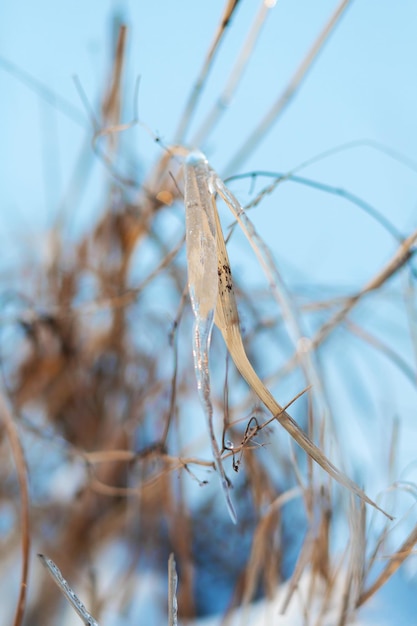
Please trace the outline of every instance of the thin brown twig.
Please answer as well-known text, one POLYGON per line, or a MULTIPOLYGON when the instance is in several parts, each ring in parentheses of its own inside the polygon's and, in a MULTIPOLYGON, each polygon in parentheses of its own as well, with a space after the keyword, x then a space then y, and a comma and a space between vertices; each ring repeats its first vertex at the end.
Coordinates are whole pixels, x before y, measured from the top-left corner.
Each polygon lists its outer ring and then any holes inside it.
MULTIPOLYGON (((346 320, 347 317, 365 295, 377 290, 408 262, 414 252, 413 248, 417 241, 417 229, 399 245, 397 250, 392 257, 376 275, 359 291, 356 294, 345 299, 344 304, 341 309, 334 314, 319 330, 311 340, 310 349, 317 350, 337 327, 346 320)), ((288 361, 280 374, 291 372, 294 368, 298 366, 299 359, 297 351, 288 361)))
POLYGON ((22 624, 26 603, 29 568, 30 536, 30 505, 28 485, 28 475, 24 453, 16 425, 6 403, 4 396, 0 393, 0 416, 4 424, 15 460, 20 489, 21 515, 22 541, 21 539, 22 567, 20 584, 20 588, 13 625, 18 626, 22 624))
POLYGON ((345 320, 345 319, 353 309, 364 296, 378 289, 386 282, 400 269, 406 264, 411 257, 414 251, 412 249, 417 241, 417 230, 416 230, 402 242, 393 256, 383 268, 356 294, 348 299, 343 307, 326 322, 316 334, 312 341, 312 348, 315 349, 325 341, 325 340, 338 325, 345 320))
POLYGON ((106 124, 112 125, 118 123, 120 119, 121 103, 122 83, 123 71, 125 59, 127 35, 127 25, 121 24, 118 30, 118 34, 114 52, 114 60, 107 93, 103 101, 102 108, 102 116, 106 124))
POLYGON ((357 602, 356 607, 358 608, 367 602, 387 581, 397 570, 404 561, 409 556, 417 541, 417 526, 415 526, 404 542, 402 544, 398 551, 392 555, 389 562, 373 584, 361 594, 357 602))
POLYGON ((263 562, 266 552, 271 548, 266 543, 270 538, 270 534, 268 531, 276 515, 285 504, 302 495, 302 490, 298 487, 294 487, 276 497, 270 504, 266 512, 260 520, 256 528, 253 539, 251 553, 247 567, 247 575, 243 597, 242 605, 248 605, 255 593, 259 575, 263 569, 263 562))

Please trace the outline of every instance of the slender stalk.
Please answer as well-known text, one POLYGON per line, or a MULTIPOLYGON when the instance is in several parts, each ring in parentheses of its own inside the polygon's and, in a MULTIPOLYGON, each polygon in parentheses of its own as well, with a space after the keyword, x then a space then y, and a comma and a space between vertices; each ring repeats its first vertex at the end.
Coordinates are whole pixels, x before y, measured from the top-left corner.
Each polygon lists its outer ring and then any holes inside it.
POLYGON ((209 134, 213 132, 221 117, 227 109, 242 77, 260 34, 263 26, 271 10, 275 5, 277 0, 262 0, 260 8, 241 50, 234 67, 231 72, 225 87, 207 116, 194 136, 191 143, 192 146, 202 146, 209 134))
POLYGON ((311 48, 290 80, 284 91, 278 98, 271 108, 231 159, 225 170, 225 176, 237 172, 241 165, 262 141, 296 94, 329 37, 351 1, 352 0, 342 0, 328 21, 311 48))
POLYGON ((8 408, 4 397, 0 394, 0 418, 3 422, 8 436, 15 461, 17 470, 20 489, 21 515, 22 537, 21 541, 22 563, 22 568, 19 595, 13 625, 18 626, 22 624, 26 603, 29 568, 30 536, 30 519, 29 514, 30 506, 28 486, 28 474, 22 445, 19 436, 15 422, 8 408))
POLYGON ((239 0, 226 0, 226 4, 221 19, 197 80, 193 87, 182 116, 175 136, 175 143, 180 144, 184 143, 185 136, 194 114, 208 75, 211 68, 217 51, 236 8, 239 0))

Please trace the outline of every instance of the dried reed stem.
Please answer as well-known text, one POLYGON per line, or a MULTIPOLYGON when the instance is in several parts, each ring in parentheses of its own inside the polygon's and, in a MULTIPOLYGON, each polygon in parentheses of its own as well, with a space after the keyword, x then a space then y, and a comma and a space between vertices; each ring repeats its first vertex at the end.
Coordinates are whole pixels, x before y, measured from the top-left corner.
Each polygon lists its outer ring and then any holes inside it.
POLYGON ((23 448, 15 422, 7 406, 4 396, 0 393, 0 418, 3 423, 7 433, 16 465, 20 489, 21 519, 21 528, 22 532, 21 541, 22 567, 19 593, 13 625, 18 626, 22 624, 26 603, 29 567, 30 537, 30 506, 28 484, 28 473, 23 448))

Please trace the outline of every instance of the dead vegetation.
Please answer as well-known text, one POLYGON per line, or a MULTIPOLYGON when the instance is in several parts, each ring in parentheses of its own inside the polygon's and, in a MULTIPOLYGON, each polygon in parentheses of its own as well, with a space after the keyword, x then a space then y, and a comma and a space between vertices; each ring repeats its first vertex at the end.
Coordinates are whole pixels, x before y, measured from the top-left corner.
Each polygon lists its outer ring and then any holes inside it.
MULTIPOLYGON (((14 625, 46 626, 58 623, 62 599, 51 581, 38 570, 32 556, 40 551, 55 561, 75 589, 84 580, 84 601, 100 624, 105 622, 109 602, 128 613, 135 600, 137 573, 150 567, 165 573, 169 553, 174 553, 179 574, 178 600, 179 616, 184 619, 209 610, 202 597, 214 594, 219 576, 228 594, 224 606, 245 606, 262 593, 272 597, 281 579, 291 577, 281 610, 285 611, 306 569, 312 572, 309 594, 320 598, 314 616, 305 605, 305 624, 323 625, 327 609, 337 603, 337 624, 343 626, 414 550, 417 534, 414 526, 394 553, 388 545, 391 523, 386 519, 375 534, 368 507, 337 486, 307 458, 283 443, 279 421, 294 435, 298 427, 253 371, 267 358, 257 342, 257 329, 283 339, 288 328, 296 350, 270 376, 271 385, 295 370, 303 383, 300 396, 287 399, 287 412, 296 406, 303 446, 317 459, 321 449, 343 469, 343 458, 335 456, 325 385, 316 355, 339 326, 361 334, 349 316, 364 299, 378 296, 395 275, 407 274, 412 290, 414 278, 409 262, 415 250, 416 232, 400 238, 392 256, 363 288, 336 301, 301 301, 288 288, 262 246, 262 241, 245 217, 234 215, 256 246, 271 286, 259 299, 246 288, 244 276, 233 273, 237 301, 219 300, 215 317, 228 350, 215 334, 212 347, 212 401, 217 417, 217 439, 237 510, 238 528, 231 526, 221 500, 197 396, 191 349, 191 320, 184 255, 184 231, 169 218, 183 209, 183 181, 179 153, 220 43, 232 21, 237 2, 228 2, 179 125, 174 147, 161 145, 160 159, 140 184, 118 170, 121 134, 143 121, 123 122, 123 71, 128 28, 120 25, 110 77, 102 99, 100 121, 93 119, 92 150, 108 170, 107 189, 100 217, 70 248, 58 223, 52 232, 48 264, 22 269, 18 288, 7 294, 11 340, 5 340, 1 413, 1 502, 10 509, 14 524, 0 538, 4 579, 8 563, 20 564, 21 580, 16 595, 14 625), (124 558, 111 575, 113 592, 101 586, 99 562, 114 544, 124 545, 124 558), (334 527, 341 515, 350 522, 344 540, 345 554, 331 550, 334 527), (326 319, 307 340, 300 321, 317 309, 326 312, 326 319), (272 318, 262 314, 262 298, 275 308, 272 318), (246 320, 243 342, 238 323, 237 307, 246 320), (295 567, 286 561, 291 544, 296 555, 295 567), (386 566, 379 572, 379 558, 389 550, 386 566)), ((348 3, 342 1, 287 88, 255 133, 258 140, 268 131, 299 86, 348 3)), ((415 378, 415 372, 393 350, 363 331, 360 337, 415 378)), ((320 465, 370 503, 370 499, 326 460, 320 465)), ((276 178, 250 203, 254 207, 279 184, 295 176, 294 172, 276 178)), ((202 142, 222 111, 218 105, 196 134, 202 142)), ((222 100, 230 100, 230 90, 240 79, 243 66, 238 63, 222 100)), ((233 159, 232 173, 254 144, 251 137, 233 159)), ((241 57, 249 54, 261 25, 256 22, 241 57)), ((230 266, 226 248, 220 236, 219 252, 223 265, 230 266)), ((273 2, 264 2, 258 19, 264 19, 273 2)))

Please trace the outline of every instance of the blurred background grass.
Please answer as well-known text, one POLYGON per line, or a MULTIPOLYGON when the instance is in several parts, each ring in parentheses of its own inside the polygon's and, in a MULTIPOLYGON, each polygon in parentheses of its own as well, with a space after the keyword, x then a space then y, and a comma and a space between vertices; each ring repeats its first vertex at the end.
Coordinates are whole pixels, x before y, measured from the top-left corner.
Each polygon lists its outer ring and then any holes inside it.
MULTIPOLYGON (((7 5, 2 23, 0 79, 4 87, 2 161, 1 361, 4 393, 26 457, 30 503, 30 572, 25 625, 56 623, 61 598, 32 556, 40 551, 53 558, 73 585, 83 588, 94 615, 107 624, 133 623, 144 587, 165 574, 168 554, 174 550, 180 575, 179 602, 181 617, 223 612, 234 604, 273 592, 280 580, 289 578, 306 555, 315 573, 330 584, 338 556, 362 534, 348 525, 363 515, 291 446, 278 425, 260 433, 252 450, 247 445, 236 473, 230 456, 225 462, 238 511, 239 527, 230 526, 212 469, 206 433, 196 391, 191 352, 191 317, 186 288, 181 170, 165 151, 174 140, 181 114, 224 10, 223 3, 98 3, 57 7, 46 1, 35 6, 7 5), (299 484, 304 495, 276 509, 270 503, 299 484)), ((259 192, 263 198, 250 212, 259 232, 271 248, 306 336, 313 337, 328 319, 381 270, 415 226, 416 85, 410 78, 415 56, 415 4, 351 3, 283 116, 233 174, 249 173, 228 183, 243 204, 250 204, 259 192), (310 158, 347 142, 351 145, 296 171, 315 183, 334 187, 331 193, 286 179, 270 194, 261 190, 274 179, 252 175, 256 171, 291 173, 310 158)), ((358 305, 313 356, 321 384, 291 407, 292 416, 313 435, 329 456, 374 497, 385 490, 380 503, 400 520, 385 536, 385 520, 369 511, 366 559, 383 536, 371 578, 413 530, 415 467, 415 279, 412 253, 404 267, 358 305)), ((219 174, 289 81, 337 4, 329 1, 313 7, 309 2, 279 3, 269 13, 242 80, 224 117, 201 145, 219 174)), ((295 351, 286 316, 278 309, 260 269, 237 228, 229 246, 246 346, 253 364, 282 404, 310 383, 299 366, 289 374, 286 368, 295 351)), ((2 435, 0 529, 4 623, 12 619, 17 601, 25 534, 16 446, 9 446, 13 425, 6 421, 2 435)), ((220 336, 213 335, 213 391, 220 441, 225 414, 230 423, 223 437, 239 446, 253 417, 260 423, 268 416, 229 363, 220 336)), ((220 92, 259 7, 242 0, 232 15, 183 144, 192 147, 192 138, 220 92)), ((147 595, 149 622, 166 609, 163 583, 156 583, 147 595)), ((225 211, 222 215, 225 232, 233 219, 225 211)))

